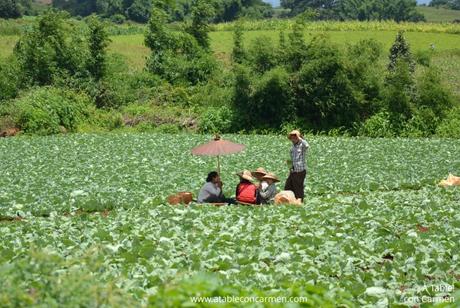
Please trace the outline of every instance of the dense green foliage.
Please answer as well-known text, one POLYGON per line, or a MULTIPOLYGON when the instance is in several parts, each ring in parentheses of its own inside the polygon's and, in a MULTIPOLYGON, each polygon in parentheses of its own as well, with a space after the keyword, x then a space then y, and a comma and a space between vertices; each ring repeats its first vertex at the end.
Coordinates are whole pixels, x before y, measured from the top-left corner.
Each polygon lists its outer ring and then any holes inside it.
POLYGON ((109 43, 108 34, 103 24, 96 18, 89 19, 89 59, 87 62, 87 69, 93 78, 98 81, 102 79, 106 73, 107 67, 107 62, 106 49, 109 43))
POLYGON ((7 108, 10 114, 14 116, 19 127, 23 132, 43 135, 56 134, 62 132, 68 132, 75 131, 79 123, 87 116, 86 111, 89 104, 90 100, 87 96, 73 92, 54 88, 42 87, 33 90, 14 101, 7 108))
MULTIPOLYGON (((449 113, 454 104, 452 96, 442 84, 437 71, 432 68, 426 68, 418 81, 415 77, 415 62, 403 34, 399 33, 390 51, 388 69, 380 67, 381 46, 374 40, 362 41, 355 45, 350 45, 346 51, 331 43, 327 37, 318 36, 309 42, 305 41, 301 24, 297 24, 287 37, 282 33, 277 46, 267 37, 256 38, 244 53, 244 61, 236 61, 233 107, 234 111, 235 130, 259 130, 273 129, 278 130, 291 123, 310 131, 346 131, 352 134, 362 134, 374 136, 390 136, 394 135, 417 136, 428 136, 434 134, 437 126, 449 113), (386 120, 383 115, 389 116, 386 120)), ((235 37, 241 36, 237 28, 235 37)), ((429 65, 429 60, 419 62, 429 65)))
MULTIPOLYGON (((4 78, 0 79, 3 101, 14 99, 21 90, 27 92, 32 86, 51 86, 89 96, 92 101, 85 113, 95 120, 79 126, 84 131, 99 124, 104 130, 126 126, 142 131, 159 129, 175 132, 185 129, 198 130, 204 132, 279 132, 295 126, 314 133, 384 136, 426 137, 436 135, 449 136, 449 128, 456 120, 450 118, 458 99, 445 85, 441 78, 442 66, 435 66, 431 58, 436 51, 424 49, 413 52, 403 33, 399 33, 387 54, 376 40, 363 40, 343 47, 335 43, 325 34, 305 36, 305 28, 312 24, 299 19, 288 30, 279 32, 278 37, 263 35, 245 39, 244 22, 238 23, 234 33, 234 48, 226 63, 216 60, 212 52, 209 35, 215 10, 206 2, 196 0, 190 9, 192 18, 189 22, 173 27, 168 25, 169 12, 173 9, 167 1, 156 0, 144 41, 150 52, 144 73, 131 69, 121 57, 107 54, 108 32, 106 26, 93 16, 82 23, 73 23, 65 14, 50 12, 39 19, 21 38, 11 59, 0 65, 4 78), (133 103, 143 106, 144 113, 132 116, 124 113, 125 107, 133 103), (171 112, 157 117, 151 115, 162 106, 167 106, 171 112), (171 115, 175 107, 184 109, 175 119, 171 115), (99 109, 113 109, 113 117, 99 109)), ((21 125, 12 114, 4 113, 0 119, 0 129, 21 125)), ((452 137, 458 136, 455 129, 450 129, 452 137)))
POLYGON ((430 6, 431 6, 440 7, 438 6, 449 8, 449 9, 460 10, 460 1, 458 0, 433 0, 430 2, 430 6))
POLYGON ((0 2, 0 18, 18 18, 25 14, 31 14, 33 13, 32 6, 32 0, 3 0, 1 1, 0 2))
MULTIPOLYGON (((150 19, 153 6, 152 1, 146 0, 79 0, 53 0, 53 6, 60 9, 66 10, 75 16, 87 16, 92 14, 96 14, 121 22, 126 18, 138 22, 145 23, 150 19)), ((212 6, 215 13, 213 21, 218 22, 225 22, 234 20, 240 17, 244 17, 252 19, 270 18, 273 14, 273 10, 270 5, 260 0, 214 0, 205 2, 207 5, 212 6)), ((189 19, 193 19, 193 9, 196 5, 196 0, 180 0, 176 1, 168 1, 168 20, 173 21, 185 21, 189 19)))
POLYGON ((191 26, 182 31, 177 31, 167 28, 167 23, 169 4, 163 0, 154 0, 153 5, 152 16, 149 22, 145 42, 147 47, 151 48, 151 55, 148 60, 147 65, 148 70, 172 83, 186 83, 195 84, 206 81, 215 68, 215 64, 209 50, 208 25, 209 19, 212 15, 212 8, 202 0, 196 0, 193 12, 193 20, 191 26))
POLYGON ((0 60, 0 102, 16 97, 18 93, 19 72, 17 68, 17 63, 9 63, 0 60))
POLYGON ((419 21, 424 20, 424 16, 417 12, 416 7, 417 4, 415 0, 338 0, 282 0, 281 3, 282 6, 291 10, 291 15, 296 15, 313 9, 317 12, 316 16, 321 19, 340 19, 345 20, 349 19, 356 20, 394 20, 398 22, 403 21, 419 21))
MULTIPOLYGON (((459 254, 459 237, 460 217, 456 209, 460 200, 460 190, 438 188, 435 184, 449 172, 460 169, 458 140, 424 140, 308 137, 311 145, 306 203, 300 207, 231 207, 217 208, 204 206, 172 207, 164 204, 165 196, 180 190, 198 191, 208 171, 215 167, 215 159, 192 156, 189 150, 209 138, 198 135, 175 135, 143 134, 77 135, 66 136, 0 139, 0 168, 5 176, 0 177, 0 241, 0 298, 4 306, 33 305, 84 305, 135 306, 148 305, 152 307, 190 305, 190 296, 307 296, 309 307, 333 307, 345 304, 350 307, 405 304, 413 296, 458 296, 459 254), (423 287, 455 284, 455 292, 438 293, 423 287), (6 221, 19 215, 25 219, 6 221)), ((281 153, 289 151, 289 141, 284 137, 233 135, 225 138, 248 145, 244 153, 225 157, 222 166, 226 192, 231 194, 237 182, 235 172, 244 168, 254 169, 262 164, 285 179, 287 174, 281 153)), ((447 303, 447 307, 455 307, 457 303, 447 303)))
POLYGON ((57 12, 49 12, 38 20, 22 37, 17 44, 14 53, 20 64, 21 76, 23 84, 30 85, 49 85, 58 77, 64 75, 72 76, 77 74, 84 69, 84 65, 88 57, 86 53, 87 49, 83 41, 78 29, 65 21, 67 17, 65 14, 57 12))

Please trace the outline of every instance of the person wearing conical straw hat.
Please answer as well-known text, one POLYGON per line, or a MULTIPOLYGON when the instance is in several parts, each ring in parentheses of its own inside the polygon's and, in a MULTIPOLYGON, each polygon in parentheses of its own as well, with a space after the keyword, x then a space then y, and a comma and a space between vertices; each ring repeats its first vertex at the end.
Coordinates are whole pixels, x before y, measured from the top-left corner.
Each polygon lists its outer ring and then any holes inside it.
POLYGON ((263 167, 259 167, 254 171, 251 172, 251 175, 259 181, 261 181, 264 176, 268 173, 263 167))
POLYGON ((259 183, 255 185, 261 190, 264 189, 266 189, 268 185, 262 178, 268 173, 263 167, 259 167, 254 171, 251 172, 252 175, 258 182, 259 183))
POLYGON ((295 130, 289 133, 288 138, 292 143, 293 145, 290 152, 291 159, 288 163, 290 168, 290 173, 285 185, 285 190, 289 190, 294 192, 296 198, 299 199, 304 200, 305 193, 304 191, 305 187, 306 169, 306 155, 309 148, 308 142, 302 138, 301 131, 295 130))
POLYGON ((275 174, 271 173, 267 173, 262 179, 266 184, 267 182, 267 186, 265 189, 261 188, 260 189, 259 193, 262 205, 263 204, 268 204, 273 203, 277 192, 276 183, 280 182, 278 178, 275 174))
POLYGON ((240 178, 240 182, 236 189, 236 200, 239 202, 249 204, 259 204, 259 193, 256 185, 254 183, 253 185, 254 179, 252 176, 250 171, 245 170, 236 174, 240 178))

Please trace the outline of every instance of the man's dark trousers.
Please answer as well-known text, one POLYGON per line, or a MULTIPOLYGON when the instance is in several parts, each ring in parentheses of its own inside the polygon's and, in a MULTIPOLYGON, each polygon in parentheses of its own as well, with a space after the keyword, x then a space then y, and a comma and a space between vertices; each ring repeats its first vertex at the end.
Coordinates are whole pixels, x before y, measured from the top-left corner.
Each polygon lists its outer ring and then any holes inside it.
POLYGON ((306 170, 298 172, 292 171, 291 171, 285 185, 285 190, 289 190, 294 192, 296 198, 299 199, 299 197, 303 201, 305 196, 304 189, 304 184, 306 176, 306 170))

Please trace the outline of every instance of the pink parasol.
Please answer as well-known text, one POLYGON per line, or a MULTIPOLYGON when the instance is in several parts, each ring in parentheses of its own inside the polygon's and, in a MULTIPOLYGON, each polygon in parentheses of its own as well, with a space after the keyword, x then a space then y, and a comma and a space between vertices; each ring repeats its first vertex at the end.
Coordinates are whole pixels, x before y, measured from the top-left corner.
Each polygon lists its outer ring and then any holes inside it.
POLYGON ((217 169, 220 174, 220 156, 225 155, 234 154, 242 151, 245 147, 244 145, 238 144, 225 140, 221 139, 219 135, 215 135, 215 139, 207 143, 192 149, 192 154, 196 155, 209 156, 217 156, 217 169))

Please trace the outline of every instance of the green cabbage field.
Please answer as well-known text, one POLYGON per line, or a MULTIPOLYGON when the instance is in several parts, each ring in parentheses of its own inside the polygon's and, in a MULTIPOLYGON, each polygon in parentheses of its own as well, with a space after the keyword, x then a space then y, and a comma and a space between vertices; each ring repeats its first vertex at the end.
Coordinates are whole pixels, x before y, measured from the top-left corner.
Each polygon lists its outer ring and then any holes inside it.
MULTIPOLYGON (((164 201, 167 196, 178 191, 192 191, 196 195, 208 172, 215 168, 215 159, 190 155, 190 149, 208 140, 211 136, 115 133, 103 134, 11 138, 0 140, 0 308, 36 305, 44 307, 93 307, 106 306, 125 307, 148 306, 154 307, 235 306, 229 303, 223 305, 193 303, 194 296, 305 297, 308 301, 290 306, 325 307, 425 307, 436 305, 443 307, 458 307, 460 302, 460 190, 439 188, 436 184, 450 173, 460 173, 460 142, 456 140, 426 139, 381 139, 314 137, 308 138, 311 148, 308 159, 307 198, 302 207, 275 206, 255 207, 168 206, 164 201)), ((277 136, 259 136, 229 135, 224 138, 247 145, 245 152, 222 158, 222 178, 227 195, 231 195, 237 182, 236 172, 261 166, 279 175, 283 182, 287 176, 286 163, 290 147, 288 139, 277 136)))

